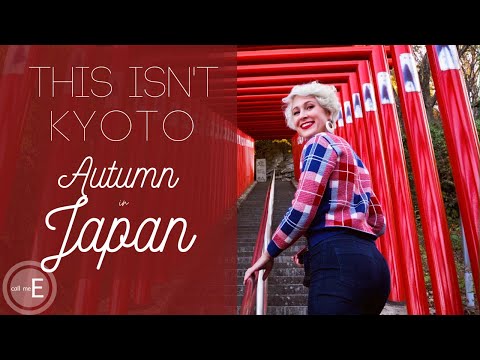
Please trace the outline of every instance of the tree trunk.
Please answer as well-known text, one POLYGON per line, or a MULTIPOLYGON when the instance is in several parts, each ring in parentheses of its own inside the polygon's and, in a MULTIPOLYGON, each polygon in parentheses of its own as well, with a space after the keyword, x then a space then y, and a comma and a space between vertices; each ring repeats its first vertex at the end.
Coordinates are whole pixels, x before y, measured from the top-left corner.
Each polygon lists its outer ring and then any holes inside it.
POLYGON ((425 105, 427 117, 429 122, 435 121, 434 111, 434 107, 436 104, 436 97, 435 92, 432 91, 430 86, 431 80, 431 75, 429 61, 427 53, 425 53, 420 63, 419 70, 419 77, 421 88, 422 93, 425 105))

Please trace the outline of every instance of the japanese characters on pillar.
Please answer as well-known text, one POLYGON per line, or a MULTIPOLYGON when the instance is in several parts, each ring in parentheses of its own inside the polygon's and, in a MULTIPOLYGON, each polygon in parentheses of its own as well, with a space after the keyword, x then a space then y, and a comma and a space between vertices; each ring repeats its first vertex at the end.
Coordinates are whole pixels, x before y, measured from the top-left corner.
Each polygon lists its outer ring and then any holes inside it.
POLYGON ((339 120, 341 116, 341 119, 344 126, 342 129, 345 139, 354 146, 354 140, 353 127, 352 123, 353 121, 352 117, 350 104, 349 100, 349 93, 350 93, 348 84, 343 83, 340 85, 341 105, 341 110, 339 113, 339 120), (349 110, 349 114, 347 114, 347 105, 349 110))
MULTIPOLYGON (((338 135, 343 137, 346 138, 345 127, 343 112, 342 107, 340 107, 337 119, 336 126, 337 124, 336 132, 338 135)), ((342 103, 341 87, 340 87, 340 92, 337 88, 337 97, 341 105, 342 103)))
POLYGON ((353 102, 353 97, 354 89, 359 89, 355 85, 355 73, 350 73, 347 83, 348 97, 346 101, 344 101, 344 106, 347 125, 351 139, 349 141, 353 149, 359 154, 362 152, 360 150, 363 145, 361 142, 362 140, 360 134, 358 130, 358 121, 355 116, 352 106, 353 102))
POLYGON ((355 150, 360 156, 369 169, 370 167, 370 162, 368 157, 368 153, 366 149, 366 143, 368 140, 364 137, 364 133, 362 127, 364 126, 363 113, 359 91, 358 76, 355 71, 349 78, 349 86, 351 90, 351 94, 353 110, 353 120, 355 136, 355 150))

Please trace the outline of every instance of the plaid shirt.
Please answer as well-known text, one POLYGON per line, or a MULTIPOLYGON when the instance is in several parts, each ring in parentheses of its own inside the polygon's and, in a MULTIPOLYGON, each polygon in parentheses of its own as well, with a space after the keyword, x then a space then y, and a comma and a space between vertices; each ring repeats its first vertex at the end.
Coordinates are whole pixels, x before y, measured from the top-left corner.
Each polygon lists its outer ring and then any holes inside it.
POLYGON ((369 172, 347 141, 340 137, 332 134, 320 133, 312 137, 304 146, 300 162, 301 174, 296 192, 292 204, 274 233, 267 249, 271 256, 275 257, 298 240, 304 234, 308 236, 328 227, 337 227, 350 228, 378 236, 382 235, 385 231, 386 223, 381 206, 371 187, 371 181, 369 172))

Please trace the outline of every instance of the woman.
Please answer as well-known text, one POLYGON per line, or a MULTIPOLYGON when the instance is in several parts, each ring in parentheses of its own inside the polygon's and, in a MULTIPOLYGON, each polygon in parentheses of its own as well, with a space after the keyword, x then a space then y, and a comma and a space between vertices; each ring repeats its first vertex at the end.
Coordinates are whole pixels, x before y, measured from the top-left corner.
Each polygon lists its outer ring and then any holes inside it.
MULTIPOLYGON (((290 207, 272 237, 265 252, 245 273, 244 282, 256 271, 266 269, 263 278, 267 278, 273 266, 274 258, 294 243, 303 235, 307 238, 309 251, 305 253, 310 267, 310 281, 308 301, 308 314, 380 314, 390 293, 390 273, 386 261, 375 245, 376 238, 385 232, 386 224, 381 206, 371 186, 371 179, 368 171, 361 160, 349 144, 342 138, 333 134, 340 107, 335 87, 314 82, 295 86, 283 101, 286 105, 284 112, 287 125, 307 140, 304 146, 300 163, 301 173, 297 191, 290 207)), ((298 257, 293 260, 298 263, 298 257)))

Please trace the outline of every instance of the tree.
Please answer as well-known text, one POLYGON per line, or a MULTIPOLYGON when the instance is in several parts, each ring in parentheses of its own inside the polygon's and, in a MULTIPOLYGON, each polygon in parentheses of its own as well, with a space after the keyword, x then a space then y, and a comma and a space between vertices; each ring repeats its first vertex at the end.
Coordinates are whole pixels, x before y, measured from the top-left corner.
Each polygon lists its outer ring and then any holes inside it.
POLYGON ((466 88, 470 103, 472 107, 474 118, 477 118, 479 114, 479 110, 478 105, 479 101, 480 73, 480 45, 460 45, 457 46, 464 76, 466 88))
MULTIPOLYGON (((480 99, 479 89, 480 85, 480 45, 456 45, 461 65, 461 71, 463 72, 467 93, 473 112, 474 118, 478 118, 480 109, 476 106, 480 99)), ((424 45, 413 45, 412 48, 418 67, 418 73, 427 115, 430 122, 437 121, 440 119, 437 108, 437 100, 433 84, 433 80, 431 74, 429 61, 424 45)))

